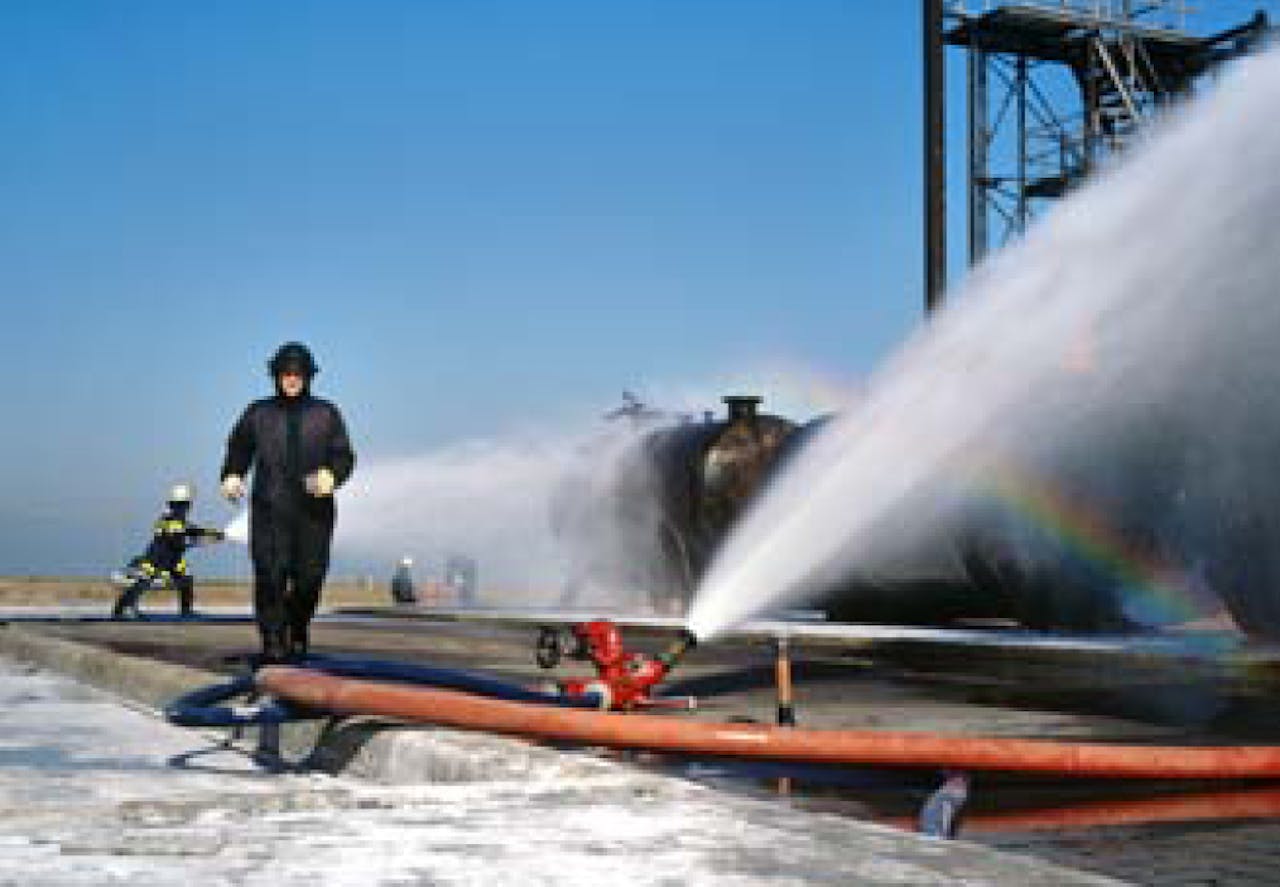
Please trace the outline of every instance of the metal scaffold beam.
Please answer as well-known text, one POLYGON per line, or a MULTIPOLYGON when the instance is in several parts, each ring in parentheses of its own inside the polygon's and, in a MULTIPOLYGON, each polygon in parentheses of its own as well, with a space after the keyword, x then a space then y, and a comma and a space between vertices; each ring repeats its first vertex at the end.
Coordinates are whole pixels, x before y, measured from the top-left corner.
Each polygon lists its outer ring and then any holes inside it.
POLYGON ((925 231, 925 307, 928 312, 941 304, 946 283, 945 132, 945 86, 943 29, 944 25, 943 0, 923 0, 924 35, 923 46, 924 82, 924 141, 925 205, 924 209, 925 231))
POLYGON ((946 207, 943 47, 959 48, 966 54, 968 259, 972 263, 1021 234, 1043 206, 1071 190, 1109 157, 1125 150, 1137 131, 1166 106, 1191 92, 1198 81, 1220 63, 1250 50, 1271 31, 1266 15, 1260 11, 1251 20, 1218 34, 1196 35, 1187 29, 1190 8, 1181 0, 1024 0, 1018 3, 924 1, 926 308, 940 304, 945 286, 946 207))

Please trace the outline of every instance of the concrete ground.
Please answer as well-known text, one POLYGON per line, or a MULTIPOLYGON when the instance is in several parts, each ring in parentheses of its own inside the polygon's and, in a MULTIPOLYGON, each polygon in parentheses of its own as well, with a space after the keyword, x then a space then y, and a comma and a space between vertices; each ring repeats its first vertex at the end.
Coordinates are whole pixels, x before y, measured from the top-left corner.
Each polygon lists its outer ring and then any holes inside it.
MULTIPOLYGON (((872 727, 1167 742, 1243 741, 1275 720, 1207 718, 1210 697, 1161 673, 1121 676, 1110 663, 1089 663, 1073 674, 1065 662, 976 658, 971 651, 953 651, 924 663, 919 657, 844 655, 801 651, 796 663, 800 720, 805 725, 872 727)), ((978 780, 971 806, 973 840, 1075 868, 1120 876, 1128 883, 1256 885, 1273 883, 1280 826, 1269 820, 1170 823, 1112 828, 1009 829, 1006 813, 1130 800, 1181 803, 1187 792, 1222 791, 1221 787, 1036 783, 978 780)), ((699 811, 698 822, 715 820, 700 804, 725 804, 741 822, 795 823, 799 832, 835 842, 841 853, 803 850, 799 869, 751 870, 734 881, 714 866, 674 883, 820 883, 837 876, 850 883, 1028 883, 1019 867, 1015 878, 966 880, 943 864, 940 882, 921 869, 902 881, 878 880, 846 866, 868 862, 857 849, 865 844, 883 857, 885 832, 865 821, 893 822, 909 828, 920 802, 935 782, 927 776, 914 782, 855 772, 780 780, 757 772, 727 776, 719 765, 689 764, 630 754, 625 776, 668 784, 667 773, 684 773, 728 791, 684 796, 684 789, 706 790, 683 781, 657 794, 672 801, 667 815, 681 822, 686 805, 699 811)), ((593 794, 596 774, 582 767, 616 766, 591 755, 562 753, 499 737, 349 720, 321 735, 318 727, 290 726, 268 746, 290 760, 383 786, 526 784, 549 771, 566 792, 581 782, 593 794)), ((256 647, 252 624, 224 619, 218 622, 76 623, 13 624, 0 630, 0 652, 48 665, 149 705, 160 706, 183 690, 240 667, 237 661, 256 647)), ((314 626, 318 650, 476 668, 525 682, 547 676, 532 665, 533 630, 384 620, 376 623, 331 618, 314 626)), ((700 695, 705 708, 686 716, 765 721, 773 718, 772 672, 768 650, 730 645, 697 650, 679 670, 675 688, 700 695)), ((747 828, 737 846, 748 857, 782 836, 747 828)), ((628 642, 657 649, 662 640, 639 633, 628 642)), ((965 843, 945 843, 936 853, 975 849, 965 843)), ((1058 868, 1047 883, 1074 883, 1064 871, 1058 868)), ((455 883, 435 870, 423 883, 455 883)), ((627 882, 663 883, 645 873, 627 882)), ((556 670, 561 675, 584 670, 576 663, 556 670)), ((500 866, 475 880, 491 883, 500 866)))
MULTIPOLYGON (((427 767, 428 779, 367 780, 266 767, 216 733, 173 728, 142 707, 31 665, 0 659, 0 885, 281 884, 709 884, 1101 884, 1114 882, 973 845, 920 838, 892 829, 747 798, 587 756, 535 748, 520 742, 448 732, 455 751, 485 760, 499 750, 505 766, 449 771, 427 767)), ((19 657, 97 675, 100 683, 129 683, 152 665, 143 659, 91 650, 20 629, 0 629, 0 647, 19 657)), ((404 754, 414 743, 383 742, 381 755, 404 754)), ((165 677, 176 685, 191 676, 172 670, 165 677)))
MULTIPOLYGON (((894 727, 964 732, 979 729, 1004 735, 1063 735, 1159 741, 1175 736, 1184 728, 1145 717, 1162 678, 1141 677, 1142 704, 1127 710, 1111 664, 1087 662, 1078 674, 1069 675, 1055 662, 1017 661, 1012 679, 1008 662, 966 649, 963 664, 944 659, 931 665, 899 656, 861 656, 826 649, 796 650, 793 668, 803 723, 818 727, 894 727), (1075 696, 1090 703, 1077 712, 1068 704, 1075 696), (1103 705, 1104 697, 1115 696, 1115 705, 1103 705), (1054 704, 1034 704, 1049 696, 1054 704)), ((535 628, 397 618, 391 607, 386 618, 348 617, 339 612, 322 615, 311 628, 313 652, 375 657, 476 669, 526 683, 591 674, 587 663, 566 661, 553 671, 540 670, 534 663, 535 628)), ((22 623, 24 610, 7 609, 0 614, 41 633, 113 651, 214 672, 234 673, 258 647, 257 633, 243 610, 207 610, 210 620, 187 623, 160 609, 152 622, 116 622, 101 618, 98 610, 74 611, 84 618, 22 623)), ((697 695, 701 706, 688 716, 770 722, 775 716, 773 652, 758 644, 725 642, 693 650, 664 685, 665 693, 697 695)), ((627 647, 653 653, 665 647, 671 633, 628 629, 627 647)))

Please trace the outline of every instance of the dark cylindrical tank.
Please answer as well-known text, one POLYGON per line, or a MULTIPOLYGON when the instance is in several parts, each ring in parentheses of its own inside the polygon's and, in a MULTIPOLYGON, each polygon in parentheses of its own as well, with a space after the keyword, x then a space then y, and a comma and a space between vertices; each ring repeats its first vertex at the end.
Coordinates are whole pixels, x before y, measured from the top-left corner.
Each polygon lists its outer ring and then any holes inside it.
MULTIPOLYGON (((1006 460, 995 471, 974 474, 949 509, 920 508, 921 521, 904 525, 892 551, 872 552, 873 563, 852 564, 810 599, 836 621, 942 625, 962 620, 999 619, 1036 629, 1077 632, 1142 632, 1174 627, 1237 628, 1258 638, 1280 638, 1274 560, 1268 556, 1280 525, 1280 496, 1265 492, 1270 476, 1256 478, 1249 487, 1216 482, 1198 454, 1204 440, 1175 418, 1148 409, 1140 423, 1127 414, 1090 417, 1088 438, 1074 448, 1031 450, 1006 460)), ((792 438, 797 445, 807 438, 803 431, 792 438)))
POLYGON ((574 603, 587 585, 642 590, 652 607, 663 612, 683 612, 716 547, 770 474, 782 448, 797 426, 784 418, 759 412, 760 397, 736 394, 724 398, 728 413, 721 420, 707 413, 702 421, 682 420, 657 427, 637 425, 634 438, 605 464, 564 479, 552 505, 552 524, 568 555, 570 573, 562 603, 574 603))
MULTIPOLYGON (((972 487, 942 509, 931 501, 889 538, 880 539, 869 560, 833 572, 807 601, 836 621, 944 625, 959 621, 1001 619, 1031 628, 1091 632, 1118 632, 1227 621, 1258 637, 1280 638, 1279 557, 1270 554, 1280 533, 1280 484, 1267 473, 1245 488, 1218 480, 1196 454, 1205 444, 1176 423, 1149 416, 1145 422, 1093 421, 1090 439, 1073 453, 1018 460, 1015 481, 972 477, 972 487)), ((564 485, 558 510, 563 537, 589 540, 578 548, 590 552, 569 587, 586 575, 607 586, 639 590, 655 609, 672 613, 685 609, 713 556, 751 502, 832 419, 824 416, 802 425, 758 411, 758 397, 728 397, 726 417, 638 428, 603 483, 564 485)))
POLYGON ((658 542, 667 555, 675 559, 672 587, 656 592, 667 607, 687 602, 720 542, 769 477, 788 438, 797 430, 794 423, 778 416, 759 413, 759 396, 726 396, 728 412, 726 419, 682 424, 650 432, 641 445, 663 518, 658 542))

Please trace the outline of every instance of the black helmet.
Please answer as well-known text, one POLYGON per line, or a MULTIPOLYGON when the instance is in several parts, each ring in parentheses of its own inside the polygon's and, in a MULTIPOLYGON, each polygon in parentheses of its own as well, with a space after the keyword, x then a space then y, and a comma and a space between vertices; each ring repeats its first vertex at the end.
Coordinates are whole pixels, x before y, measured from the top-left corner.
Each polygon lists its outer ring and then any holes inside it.
POLYGON ((273 378, 289 371, 297 372, 308 379, 314 376, 319 370, 309 349, 303 344, 299 342, 287 342, 278 349, 268 364, 269 373, 273 378))

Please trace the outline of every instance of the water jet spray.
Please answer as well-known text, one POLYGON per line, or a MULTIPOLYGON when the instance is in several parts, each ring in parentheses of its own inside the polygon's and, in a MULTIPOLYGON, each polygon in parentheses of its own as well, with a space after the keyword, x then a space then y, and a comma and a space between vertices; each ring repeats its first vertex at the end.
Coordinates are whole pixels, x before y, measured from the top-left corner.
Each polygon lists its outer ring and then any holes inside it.
POLYGON ((752 617, 850 586, 846 620, 858 622, 859 589, 909 594, 926 585, 981 590, 954 549, 974 535, 992 576, 1012 578, 992 597, 1014 604, 1007 617, 1035 629, 1119 633, 1199 624, 1223 605, 1236 626, 1252 637, 1280 641, 1280 486, 1273 457, 1280 448, 1280 365, 1273 358, 1280 320, 1274 285, 1280 270, 1275 221, 1280 184, 1274 161, 1280 145, 1272 114, 1280 98, 1280 54, 1273 52, 1240 63, 1218 81, 1210 98, 1169 113, 1159 133, 1063 201, 1020 241, 972 271, 963 288, 871 382, 863 401, 811 441, 758 499, 718 551, 689 611, 689 626, 706 640, 752 617), (902 568, 932 553, 942 563, 938 574, 905 577, 902 568))
POLYGON ((238 513, 225 527, 222 532, 225 540, 243 544, 247 544, 249 539, 249 509, 245 508, 238 513))

